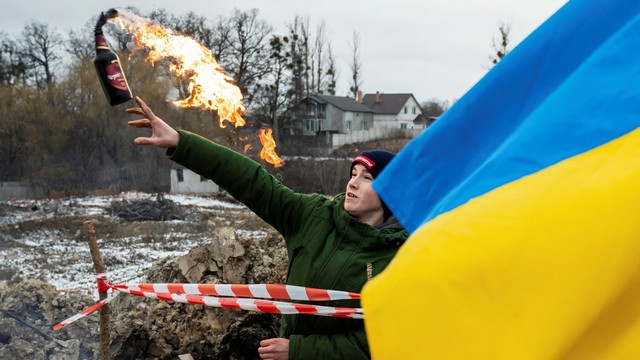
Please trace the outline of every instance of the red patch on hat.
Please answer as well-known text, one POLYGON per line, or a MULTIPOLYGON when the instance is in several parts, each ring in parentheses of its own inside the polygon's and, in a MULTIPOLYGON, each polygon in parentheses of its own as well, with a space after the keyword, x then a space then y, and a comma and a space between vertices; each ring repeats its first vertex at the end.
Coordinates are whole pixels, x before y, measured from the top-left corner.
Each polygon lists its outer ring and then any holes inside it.
POLYGON ((376 164, 369 158, 365 156, 360 155, 353 160, 353 164, 354 163, 358 162, 362 164, 369 170, 373 168, 376 164))

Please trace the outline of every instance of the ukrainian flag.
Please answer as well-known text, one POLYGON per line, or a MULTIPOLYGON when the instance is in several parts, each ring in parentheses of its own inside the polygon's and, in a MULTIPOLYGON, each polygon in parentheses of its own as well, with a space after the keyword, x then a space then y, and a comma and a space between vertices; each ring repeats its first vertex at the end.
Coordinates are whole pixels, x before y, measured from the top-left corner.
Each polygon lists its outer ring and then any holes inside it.
POLYGON ((429 129, 409 144, 373 183, 375 188, 412 235, 386 270, 365 286, 362 301, 373 359, 640 359, 640 128, 640 0, 571 0, 508 55, 429 129))

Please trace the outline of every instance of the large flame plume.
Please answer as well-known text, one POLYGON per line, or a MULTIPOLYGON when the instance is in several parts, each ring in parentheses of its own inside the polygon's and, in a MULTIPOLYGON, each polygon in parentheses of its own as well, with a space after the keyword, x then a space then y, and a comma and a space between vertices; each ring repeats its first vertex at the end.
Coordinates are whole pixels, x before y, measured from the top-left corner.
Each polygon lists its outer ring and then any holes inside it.
MULTIPOLYGON (((109 21, 117 24, 129 34, 136 45, 148 51, 147 60, 153 63, 163 60, 168 60, 169 68, 179 77, 189 80, 188 89, 190 94, 187 98, 173 102, 179 107, 197 107, 217 111, 220 127, 225 127, 224 120, 228 121, 236 127, 244 126, 246 122, 242 116, 246 109, 243 103, 243 97, 239 88, 233 83, 233 79, 225 73, 223 68, 217 61, 209 49, 199 43, 193 38, 179 34, 156 23, 126 11, 118 10, 118 16, 109 21)), ((264 149, 260 152, 261 158, 277 167, 282 166, 282 161, 275 152, 275 142, 270 132, 265 136, 261 130, 260 139, 264 149)))

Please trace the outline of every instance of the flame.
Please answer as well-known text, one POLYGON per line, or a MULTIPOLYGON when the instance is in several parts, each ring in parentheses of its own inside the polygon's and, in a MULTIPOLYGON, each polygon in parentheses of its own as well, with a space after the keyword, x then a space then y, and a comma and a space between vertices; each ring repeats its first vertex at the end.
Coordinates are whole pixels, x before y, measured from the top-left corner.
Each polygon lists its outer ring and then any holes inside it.
POLYGON ((246 144, 244 147, 244 153, 245 153, 250 149, 252 148, 251 144, 246 144))
POLYGON ((245 121, 242 117, 246 109, 242 101, 243 97, 239 88, 233 83, 233 79, 224 73, 224 69, 218 63, 210 50, 188 36, 180 35, 146 19, 126 11, 119 11, 117 17, 111 20, 123 28, 127 33, 131 34, 134 42, 137 46, 147 49, 149 53, 147 59, 153 63, 162 60, 169 60, 170 68, 178 77, 189 79, 188 89, 191 94, 185 99, 174 102, 179 107, 197 107, 217 111, 219 119, 219 125, 224 128, 224 119, 238 127, 245 125, 245 121))
POLYGON ((272 136, 272 129, 261 129, 259 133, 259 138, 261 143, 263 147, 259 154, 262 159, 276 167, 280 167, 283 166, 283 162, 281 158, 276 154, 275 149, 276 145, 275 141, 272 136))
MULTIPOLYGON (((242 116, 246 111, 240 89, 233 83, 233 79, 224 73, 224 69, 216 60, 210 50, 193 39, 187 36, 178 34, 158 24, 127 11, 118 10, 118 16, 108 21, 115 23, 131 35, 134 42, 137 46, 148 50, 147 60, 153 63, 162 60, 168 60, 169 68, 179 77, 189 79, 188 87, 190 95, 185 99, 173 102, 179 107, 197 107, 217 111, 220 127, 225 128, 224 120, 230 121, 236 127, 243 127, 246 123, 242 116)), ((266 132, 261 129, 259 137, 263 147, 260 153, 260 157, 276 167, 282 166, 283 162, 275 152, 276 145, 269 128, 266 132)), ((250 149, 250 145, 245 147, 245 152, 250 149)))

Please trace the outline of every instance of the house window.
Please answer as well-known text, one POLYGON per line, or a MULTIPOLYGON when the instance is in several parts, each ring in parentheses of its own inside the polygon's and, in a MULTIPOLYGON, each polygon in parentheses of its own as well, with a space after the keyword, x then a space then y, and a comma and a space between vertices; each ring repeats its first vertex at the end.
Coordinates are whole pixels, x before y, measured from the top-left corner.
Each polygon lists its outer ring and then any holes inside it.
POLYGON ((311 119, 310 119, 308 120, 307 121, 307 129, 305 129, 309 132, 314 132, 315 130, 315 120, 311 119))
POLYGON ((407 114, 408 112, 408 108, 406 107, 404 107, 404 114, 407 114))
POLYGON ((401 129, 407 129, 407 124, 405 123, 401 123, 403 124, 399 124, 401 125, 401 129))
POLYGON ((184 180, 183 170, 182 168, 178 168, 177 170, 176 168, 177 181, 179 182, 183 182, 184 180))
POLYGON ((346 130, 347 132, 351 132, 351 121, 346 121, 346 130))
POLYGON ((326 115, 325 116, 325 111, 326 105, 324 105, 320 104, 319 106, 318 104, 318 115, 317 117, 321 119, 324 119, 326 115))
POLYGON ((200 176, 200 182, 206 182, 208 179, 202 176, 200 176))
POLYGON ((315 115, 316 111, 316 104, 308 104, 307 107, 307 115, 311 116, 315 115))
POLYGON ((412 107, 412 113, 415 114, 416 114, 416 107, 414 107, 416 106, 412 107))
POLYGON ((361 129, 364 130, 368 130, 367 122, 366 121, 362 121, 361 124, 361 129))

